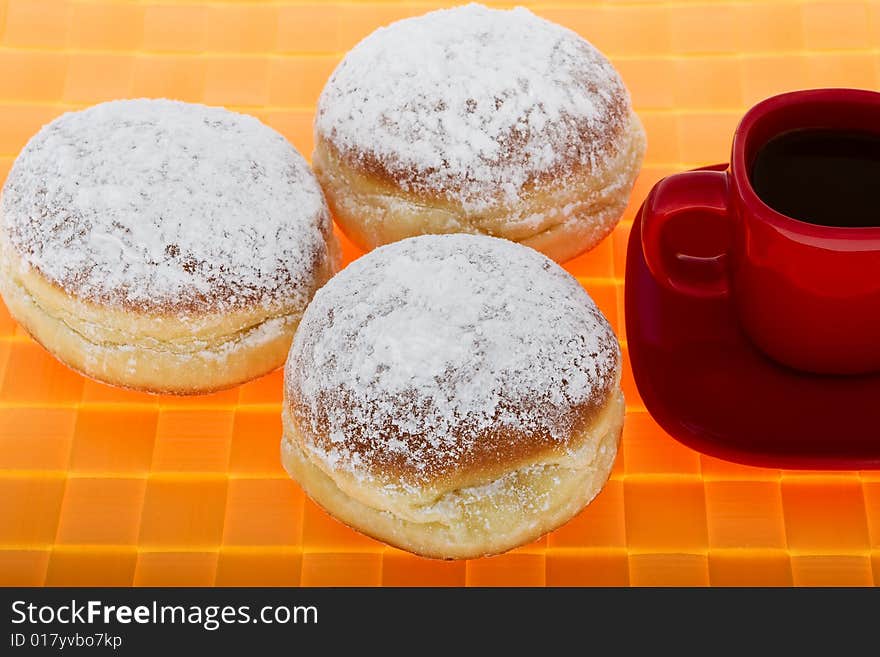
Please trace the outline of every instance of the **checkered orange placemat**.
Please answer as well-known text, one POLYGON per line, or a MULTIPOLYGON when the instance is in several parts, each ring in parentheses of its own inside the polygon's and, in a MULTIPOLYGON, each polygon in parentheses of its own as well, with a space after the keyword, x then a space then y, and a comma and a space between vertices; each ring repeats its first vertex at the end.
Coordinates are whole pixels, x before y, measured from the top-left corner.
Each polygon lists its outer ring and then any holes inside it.
MULTIPOLYGON (((0 305, 0 584, 101 585, 539 585, 880 584, 880 473, 797 472, 749 468, 703 456, 676 443, 646 414, 626 365, 627 420, 620 455, 607 488, 583 514, 546 538, 505 555, 466 562, 439 562, 417 558, 357 534, 325 515, 284 474, 279 463, 281 372, 232 390, 194 398, 157 397, 105 387, 67 370, 24 335, 0 305)), ((253 114, 286 135, 304 155, 310 155, 312 110, 324 81, 345 51, 379 25, 439 6, 420 2, 220 2, 0 0, 0 165, 3 177, 19 149, 41 125, 64 111, 118 97, 163 96, 221 105, 253 114)), ((877 89, 880 76, 880 1, 847 2, 646 0, 611 2, 578 1, 531 3, 536 13, 575 29, 607 54, 623 75, 649 136, 648 156, 623 223, 597 250, 566 265, 594 297, 625 341, 622 292, 625 246, 635 210, 653 182, 672 171, 726 160, 732 131, 745 108, 769 94, 803 87, 850 86, 877 89)), ((347 261, 359 254, 346 243, 347 261)))

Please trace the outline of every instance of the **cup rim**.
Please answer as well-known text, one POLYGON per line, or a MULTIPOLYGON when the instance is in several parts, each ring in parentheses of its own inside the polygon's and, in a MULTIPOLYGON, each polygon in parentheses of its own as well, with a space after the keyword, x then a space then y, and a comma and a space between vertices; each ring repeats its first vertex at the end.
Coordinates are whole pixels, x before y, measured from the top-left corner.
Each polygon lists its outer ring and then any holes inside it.
POLYGON ((880 226, 861 227, 829 226, 809 223, 781 213, 767 205, 756 193, 751 182, 746 161, 746 146, 749 135, 757 122, 769 113, 779 111, 791 106, 804 103, 869 103, 876 104, 880 113, 880 93, 864 89, 844 88, 821 88, 787 92, 769 97, 752 106, 744 115, 734 133, 731 158, 731 170, 733 182, 741 199, 752 209, 760 208, 762 220, 773 225, 804 236, 825 239, 835 239, 850 242, 854 240, 880 240, 880 226))

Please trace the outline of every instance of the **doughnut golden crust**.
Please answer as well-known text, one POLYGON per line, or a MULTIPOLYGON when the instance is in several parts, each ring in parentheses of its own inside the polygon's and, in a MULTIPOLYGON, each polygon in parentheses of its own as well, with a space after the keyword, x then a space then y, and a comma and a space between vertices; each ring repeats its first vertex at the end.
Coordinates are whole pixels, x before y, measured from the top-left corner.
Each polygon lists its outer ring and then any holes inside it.
POLYGON ((289 415, 284 416, 285 437, 282 449, 282 462, 288 473, 299 482, 309 496, 339 520, 371 537, 422 556, 443 559, 462 559, 497 554, 530 542, 568 522, 595 498, 606 482, 613 465, 623 424, 624 406, 619 391, 593 426, 573 437, 572 442, 583 444, 583 449, 563 457, 551 452, 482 485, 452 487, 426 502, 418 496, 397 498, 393 510, 372 505, 369 500, 376 495, 373 491, 340 485, 303 451, 289 415))
POLYGON ((314 167, 332 211, 345 233, 364 250, 419 234, 474 233, 501 237, 526 244, 561 262, 592 248, 612 231, 625 208, 644 155, 646 136, 619 75, 598 51, 573 32, 543 20, 522 9, 501 11, 470 5, 401 21, 370 35, 348 54, 329 80, 319 100, 315 126, 314 167))
POLYGON ((294 332, 313 292, 334 274, 338 258, 327 209, 317 183, 303 160, 281 136, 252 118, 215 108, 165 101, 138 100, 107 103, 57 118, 34 137, 16 161, 0 200, 0 292, 9 310, 31 336, 70 367, 103 382, 146 391, 185 394, 202 393, 237 385, 283 365, 294 332))
MULTIPOLYGON (((185 394, 205 393, 237 385, 277 369, 285 360, 293 336, 302 314, 302 309, 262 309, 204 314, 197 317, 119 310, 80 300, 66 293, 33 270, 22 266, 16 255, 5 244, 0 250, 0 291, 9 311, 33 338, 69 367, 102 382, 143 391, 185 394)), ((315 275, 315 287, 330 278, 332 269, 327 265, 315 275)))
POLYGON ((562 269, 535 251, 504 240, 467 235, 413 237, 376 250, 352 264, 317 293, 298 330, 286 365, 283 416, 282 463, 312 498, 339 519, 366 534, 417 554, 438 558, 468 558, 502 552, 536 538, 569 520, 595 497, 610 474, 623 424, 624 406, 620 385, 620 352, 614 333, 581 286, 562 269))

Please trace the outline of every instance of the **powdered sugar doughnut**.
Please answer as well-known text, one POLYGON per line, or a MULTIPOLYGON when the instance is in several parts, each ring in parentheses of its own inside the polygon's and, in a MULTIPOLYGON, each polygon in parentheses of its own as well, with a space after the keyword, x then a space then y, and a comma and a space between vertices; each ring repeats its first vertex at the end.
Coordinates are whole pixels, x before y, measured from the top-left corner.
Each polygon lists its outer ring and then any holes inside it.
POLYGON ((620 385, 620 351, 614 332, 583 288, 565 270, 534 250, 500 239, 468 234, 412 237, 377 249, 351 264, 318 292, 306 312, 292 344, 285 371, 283 463, 311 497, 344 522, 365 533, 418 554, 444 558, 464 558, 500 552, 529 541, 567 521, 593 499, 606 481, 614 460, 625 412, 620 385))
POLYGON ((504 11, 469 5, 396 22, 369 35, 349 52, 333 73, 318 100, 313 164, 336 220, 351 239, 365 249, 410 236, 429 233, 479 233, 502 237, 530 246, 561 262, 593 247, 612 230, 624 210, 643 157, 646 138, 621 78, 605 57, 576 33, 539 18, 523 8, 504 11))
POLYGON ((250 379, 282 365, 300 317, 312 295, 335 271, 335 247, 328 210, 319 186, 301 155, 279 134, 252 117, 217 108, 172 101, 143 99, 107 102, 82 111, 64 114, 41 129, 22 150, 6 181, 0 203, 0 291, 11 313, 35 339, 68 365, 101 381, 149 391, 192 393, 224 388, 250 379))

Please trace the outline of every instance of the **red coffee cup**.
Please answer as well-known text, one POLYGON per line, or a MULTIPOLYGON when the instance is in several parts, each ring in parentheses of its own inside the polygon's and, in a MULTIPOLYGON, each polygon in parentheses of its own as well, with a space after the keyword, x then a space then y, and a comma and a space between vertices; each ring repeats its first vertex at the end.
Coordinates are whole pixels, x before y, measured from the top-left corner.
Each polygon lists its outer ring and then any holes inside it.
POLYGON ((850 89, 819 89, 787 93, 766 99, 747 111, 733 137, 731 161, 728 170, 699 170, 672 175, 658 182, 647 197, 641 214, 642 246, 649 270, 662 286, 677 293, 706 298, 731 298, 742 328, 760 350, 773 359, 795 369, 824 374, 856 374, 880 370, 880 210, 877 227, 844 227, 815 225, 778 213, 763 202, 754 190, 748 176, 758 150, 775 136, 798 129, 835 129, 880 134, 880 93, 850 89))

